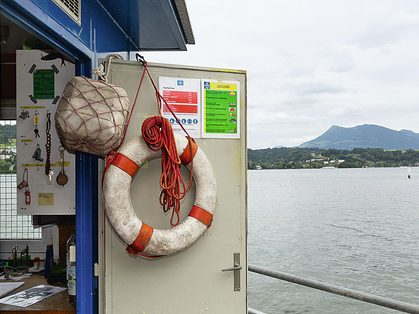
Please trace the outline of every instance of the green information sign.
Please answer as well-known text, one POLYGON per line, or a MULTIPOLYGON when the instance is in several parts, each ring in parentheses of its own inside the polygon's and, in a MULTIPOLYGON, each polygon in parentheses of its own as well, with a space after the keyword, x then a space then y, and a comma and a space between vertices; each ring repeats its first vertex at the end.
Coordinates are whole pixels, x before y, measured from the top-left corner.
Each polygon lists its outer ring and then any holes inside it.
POLYGON ((46 70, 36 70, 33 74, 33 79, 34 99, 54 99, 55 95, 54 86, 54 70, 44 69, 46 70))
POLYGON ((237 84, 212 82, 206 82, 207 84, 204 83, 204 133, 218 134, 222 135, 223 134, 238 135, 238 130, 239 109, 238 102, 238 91, 237 84))

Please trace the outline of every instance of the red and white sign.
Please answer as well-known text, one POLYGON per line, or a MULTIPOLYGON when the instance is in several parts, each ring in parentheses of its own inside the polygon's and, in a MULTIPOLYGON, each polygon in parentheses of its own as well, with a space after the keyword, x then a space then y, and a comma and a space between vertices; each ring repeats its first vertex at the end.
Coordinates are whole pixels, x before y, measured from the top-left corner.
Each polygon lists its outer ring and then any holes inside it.
POLYGON ((198 79, 159 77, 159 91, 166 103, 163 104, 163 110, 162 114, 171 124, 174 132, 185 135, 185 133, 178 122, 179 121, 191 137, 199 138, 201 130, 201 107, 200 103, 201 99, 200 92, 200 80, 198 79))
MULTIPOLYGON (((198 92, 186 91, 164 90, 162 95, 165 100, 170 107, 171 110, 176 113, 198 113, 198 92)), ((164 113, 170 112, 166 105, 162 108, 164 113)))

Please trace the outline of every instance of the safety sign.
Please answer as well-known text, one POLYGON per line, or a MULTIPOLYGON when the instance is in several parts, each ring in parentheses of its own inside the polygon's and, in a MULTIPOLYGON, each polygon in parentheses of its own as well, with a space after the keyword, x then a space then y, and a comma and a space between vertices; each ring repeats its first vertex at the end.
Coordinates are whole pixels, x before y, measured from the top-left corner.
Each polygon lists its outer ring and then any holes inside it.
POLYGON ((203 112, 202 135, 203 138, 240 138, 240 127, 239 122, 240 112, 239 81, 235 82, 202 80, 203 96, 203 112))
POLYGON ((181 124, 191 137, 198 138, 200 137, 200 116, 201 112, 200 99, 200 79, 195 79, 179 78, 159 77, 159 91, 166 103, 162 105, 162 116, 168 120, 171 124, 174 132, 180 133, 184 133, 180 125, 181 124), (174 117, 176 116, 178 120, 174 117))

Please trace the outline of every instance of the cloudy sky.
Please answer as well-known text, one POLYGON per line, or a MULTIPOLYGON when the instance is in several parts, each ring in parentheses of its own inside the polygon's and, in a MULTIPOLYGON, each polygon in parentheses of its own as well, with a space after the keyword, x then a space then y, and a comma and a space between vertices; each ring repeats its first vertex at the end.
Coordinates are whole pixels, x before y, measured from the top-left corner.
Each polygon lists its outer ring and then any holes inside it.
POLYGON ((297 146, 320 135, 333 125, 352 127, 362 124, 376 124, 396 130, 407 129, 419 133, 419 2, 415 0, 329 0, 252 0, 190 0, 186 2, 195 38, 196 44, 188 46, 188 52, 144 52, 147 61, 247 70, 248 79, 247 117, 248 147, 253 149, 279 146, 297 146))

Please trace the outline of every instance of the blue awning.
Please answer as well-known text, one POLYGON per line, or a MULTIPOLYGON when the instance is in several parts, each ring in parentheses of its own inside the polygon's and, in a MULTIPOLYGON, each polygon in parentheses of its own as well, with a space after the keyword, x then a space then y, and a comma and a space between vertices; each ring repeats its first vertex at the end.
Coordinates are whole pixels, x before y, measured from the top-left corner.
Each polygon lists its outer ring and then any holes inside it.
POLYGON ((110 14, 114 20, 128 36, 132 45, 135 50, 186 50, 186 44, 194 44, 194 39, 186 7, 184 0, 178 0, 174 1, 166 0, 157 0, 153 1, 145 0, 117 1, 111 0, 101 0, 102 4, 110 14))
POLYGON ((2 14, 28 30, 41 34, 44 39, 58 47, 64 46, 63 39, 66 43, 64 51, 76 49, 91 57, 92 53, 128 52, 146 50, 186 50, 186 44, 194 44, 194 38, 186 7, 185 0, 123 0, 119 1, 109 0, 84 1, 80 0, 54 0, 50 1, 38 0, 2 0, 0 4, 2 14), (67 5, 70 1, 72 9, 67 5), (72 11, 75 6, 78 10, 72 11))

